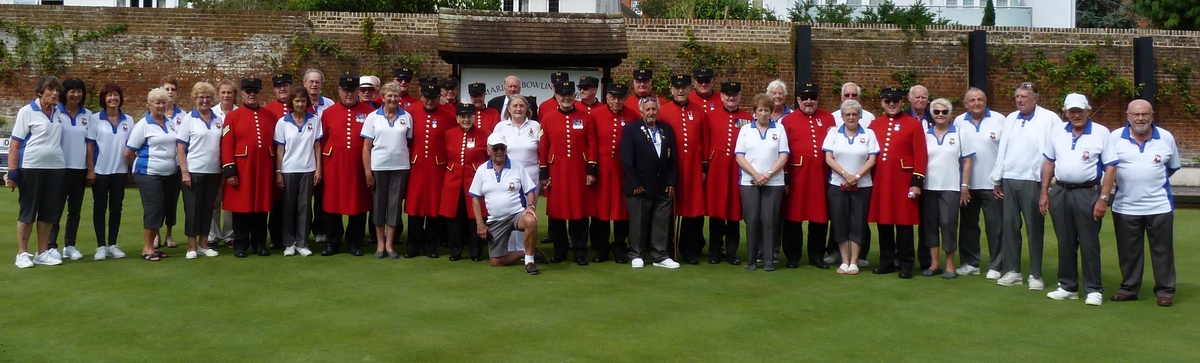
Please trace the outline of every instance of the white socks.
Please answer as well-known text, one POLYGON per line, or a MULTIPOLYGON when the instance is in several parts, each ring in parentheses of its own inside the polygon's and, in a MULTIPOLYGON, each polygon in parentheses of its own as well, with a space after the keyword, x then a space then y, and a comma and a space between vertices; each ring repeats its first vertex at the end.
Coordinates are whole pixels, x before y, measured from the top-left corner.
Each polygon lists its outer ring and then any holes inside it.
POLYGON ((525 255, 525 259, 524 259, 526 264, 534 263, 534 256, 532 255, 527 255, 529 254, 525 255))

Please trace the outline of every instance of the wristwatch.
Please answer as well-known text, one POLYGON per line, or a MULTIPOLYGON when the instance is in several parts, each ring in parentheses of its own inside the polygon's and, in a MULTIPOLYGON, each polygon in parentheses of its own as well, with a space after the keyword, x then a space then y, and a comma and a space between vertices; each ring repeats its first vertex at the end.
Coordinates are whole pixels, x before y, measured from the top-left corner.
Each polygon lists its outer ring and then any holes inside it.
POLYGON ((1113 195, 1111 194, 1107 195, 1105 195, 1101 196, 1101 200, 1109 204, 1111 204, 1113 200, 1113 195))

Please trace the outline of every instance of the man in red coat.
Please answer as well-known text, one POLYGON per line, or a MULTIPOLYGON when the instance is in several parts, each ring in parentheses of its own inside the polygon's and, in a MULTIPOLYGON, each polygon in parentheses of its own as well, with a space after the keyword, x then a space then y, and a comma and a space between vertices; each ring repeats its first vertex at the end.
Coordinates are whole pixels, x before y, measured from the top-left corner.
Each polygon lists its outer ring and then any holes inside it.
POLYGON ((588 266, 587 253, 588 219, 594 215, 595 176, 599 173, 596 157, 598 148, 591 117, 586 111, 578 108, 574 97, 575 91, 575 82, 565 81, 554 85, 557 103, 540 121, 543 132, 539 142, 539 152, 540 180, 547 199, 547 214, 550 220, 548 228, 555 247, 555 255, 551 263, 566 261, 568 247, 567 238, 569 226, 570 247, 574 252, 574 261, 581 266, 588 266))
POLYGON ((590 238, 596 251, 593 262, 605 262, 611 250, 615 261, 618 265, 628 263, 628 253, 626 241, 629 231, 629 219, 628 210, 622 188, 623 172, 619 153, 620 139, 625 125, 641 118, 640 112, 624 107, 624 100, 628 90, 624 84, 608 84, 606 94, 606 107, 596 108, 592 113, 598 150, 596 156, 598 171, 596 183, 596 216, 592 219, 590 227, 590 238), (613 243, 609 244, 610 222, 612 226, 613 243))
MULTIPOLYGON (((404 67, 399 68, 395 68, 393 74, 393 82, 397 83, 400 87, 401 96, 399 104, 401 109, 406 109, 414 103, 419 102, 418 98, 411 95, 410 90, 414 73, 410 68, 404 67)), ((373 102, 382 105, 382 95, 377 95, 373 102)))
POLYGON ((693 72, 694 91, 689 96, 690 102, 699 106, 707 113, 714 111, 722 107, 723 103, 722 97, 714 89, 714 71, 710 68, 699 68, 693 72))
POLYGON ((448 159, 446 176, 439 203, 439 215, 447 221, 447 237, 450 250, 449 261, 457 261, 461 259, 464 240, 468 246, 471 261, 482 261, 482 251, 481 247, 483 240, 476 235, 477 227, 474 211, 467 207, 469 198, 468 193, 478 168, 488 160, 486 141, 491 132, 475 125, 478 111, 473 104, 459 104, 456 108, 456 126, 446 130, 444 140, 448 159))
POLYGON ((680 218, 677 237, 679 257, 672 250, 668 253, 682 262, 694 265, 699 263, 698 258, 703 246, 702 232, 705 213, 705 205, 704 182, 707 171, 707 160, 704 156, 706 148, 704 136, 706 132, 706 112, 701 106, 689 102, 689 95, 692 90, 692 80, 690 75, 673 75, 671 81, 672 101, 661 105, 658 115, 659 120, 671 126, 676 136, 676 146, 679 152, 676 158, 678 166, 678 180, 675 186, 674 214, 680 218))
POLYGON ((355 95, 355 89, 359 83, 355 77, 347 74, 340 77, 338 85, 338 102, 324 111, 321 121, 325 137, 321 154, 324 166, 323 183, 325 197, 321 206, 326 213, 327 241, 322 256, 332 256, 339 252, 340 244, 345 243, 349 254, 356 256, 362 256, 360 245, 363 241, 367 220, 367 213, 372 207, 372 194, 366 183, 362 157, 363 140, 360 136, 364 120, 374 109, 369 103, 360 101, 355 95), (345 228, 342 223, 343 215, 348 217, 345 228))
POLYGON ((579 93, 579 99, 577 103, 577 107, 582 107, 586 112, 593 113, 599 109, 606 108, 607 104, 598 97, 599 87, 599 79, 591 76, 584 76, 579 79, 578 87, 579 93))
POLYGON ((468 93, 474 109, 474 125, 490 134, 499 122, 501 117, 499 110, 487 107, 485 102, 486 86, 484 83, 473 83, 468 85, 468 93))
POLYGON ((742 218, 739 185, 740 171, 735 159, 735 147, 742 126, 754 121, 752 113, 739 108, 741 97, 741 86, 739 82, 722 82, 720 89, 722 105, 706 114, 708 123, 705 134, 707 149, 705 156, 708 162, 708 173, 705 184, 706 210, 709 217, 709 264, 716 264, 737 256, 725 256, 725 251, 736 251, 741 239, 740 222, 742 218))
POLYGON ((830 175, 825 163, 825 156, 821 148, 829 128, 835 125, 833 114, 818 108, 819 87, 812 83, 802 84, 797 93, 798 110, 784 117, 781 122, 787 135, 791 152, 785 168, 787 191, 782 210, 783 223, 781 248, 787 259, 787 268, 798 268, 804 244, 803 221, 809 222, 808 241, 808 264, 824 269, 830 268, 823 260, 826 242, 825 237, 828 230, 828 219, 826 207, 826 187, 830 175))
POLYGON ((453 114, 456 112, 457 106, 462 103, 459 97, 459 80, 454 76, 450 76, 441 80, 439 84, 441 96, 439 102, 440 102, 439 106, 444 113, 453 114))
MULTIPOLYGON (((272 77, 273 92, 277 98, 261 108, 271 112, 274 122, 292 112, 292 106, 285 101, 292 90, 293 84, 293 76, 288 73, 281 73, 272 77)), ((273 212, 269 217, 268 228, 270 239, 270 249, 282 249, 282 216, 273 212)), ((275 198, 272 210, 281 210, 282 206, 282 198, 275 198)), ((315 109, 311 105, 308 111, 316 114, 315 109)), ((273 138, 273 127, 269 134, 269 138, 273 138)), ((275 193, 282 193, 281 189, 276 188, 275 193)))
POLYGON ((429 258, 439 258, 436 250, 439 231, 446 225, 439 214, 439 199, 442 191, 447 161, 444 134, 447 129, 457 126, 454 114, 447 114, 438 105, 440 95, 439 88, 436 82, 421 84, 422 101, 414 104, 406 110, 413 118, 412 138, 410 142, 411 167, 405 200, 405 212, 408 216, 409 228, 409 241, 404 257, 413 258, 422 253, 429 258))
POLYGON ((914 261, 914 226, 919 224, 918 198, 921 192, 928 158, 924 133, 919 121, 904 113, 902 109, 904 92, 896 87, 888 87, 880 91, 881 105, 885 113, 874 120, 870 127, 879 141, 881 151, 873 172, 874 189, 872 195, 868 221, 877 223, 880 251, 880 264, 872 271, 876 274, 885 274, 898 271, 901 279, 911 278, 914 261))
POLYGON ((626 98, 625 103, 625 108, 639 110, 639 99, 647 97, 654 97, 660 105, 667 101, 653 94, 653 71, 650 69, 639 68, 634 71, 632 76, 633 80, 633 94, 626 98))
MULTIPOLYGON (((536 120, 540 122, 545 114, 549 112, 552 112, 558 108, 558 104, 557 97, 553 97, 546 100, 539 104, 537 110, 537 116, 536 120)), ((565 82, 570 80, 568 72, 555 72, 550 75, 551 85, 556 85, 562 82, 565 82)))
POLYGON ((277 117, 263 107, 259 107, 258 97, 262 87, 261 79, 247 78, 241 81, 243 106, 227 114, 220 143, 221 149, 222 174, 226 181, 223 191, 222 207, 234 214, 233 227, 235 238, 235 256, 239 258, 247 257, 247 247, 253 247, 258 256, 266 256, 270 254, 265 244, 268 213, 272 210, 275 194, 277 190, 275 183, 275 166, 273 136, 277 117))

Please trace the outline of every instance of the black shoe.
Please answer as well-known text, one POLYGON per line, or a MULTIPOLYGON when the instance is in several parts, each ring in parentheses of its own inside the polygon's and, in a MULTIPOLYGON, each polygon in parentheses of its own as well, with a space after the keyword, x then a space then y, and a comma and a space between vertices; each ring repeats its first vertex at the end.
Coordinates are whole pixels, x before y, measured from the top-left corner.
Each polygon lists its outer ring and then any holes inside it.
POLYGON ((279 250, 284 248, 281 242, 272 242, 269 247, 270 249, 279 250))
POLYGON ((339 253, 339 249, 337 245, 332 243, 327 243, 325 248, 321 253, 322 256, 331 256, 335 255, 339 253))
POLYGON ((731 257, 732 258, 727 259, 727 262, 732 265, 741 265, 742 261, 741 263, 740 259, 731 257))
POLYGON ((257 250, 256 253, 259 256, 264 256, 262 257, 268 256, 271 254, 268 248, 261 248, 257 250))
POLYGON ((794 268, 799 268, 799 261, 788 261, 786 265, 787 268, 791 268, 796 269, 794 268))
POLYGON ((483 260, 478 256, 472 256, 470 258, 472 262, 479 262, 483 260))
POLYGON ((893 265, 889 264, 885 264, 874 269, 872 271, 873 274, 888 274, 896 272, 897 270, 893 265))
POLYGON ((436 252, 429 252, 431 253, 427 253, 425 256, 432 259, 436 259, 440 257, 439 256, 436 252))
POLYGON ((771 272, 776 270, 775 266, 773 265, 766 265, 763 270, 767 272, 771 272))
POLYGON ((602 263, 607 261, 608 259, 608 254, 606 253, 597 253, 592 259, 593 264, 594 263, 602 263))
POLYGON ((542 244, 552 244, 553 242, 553 240, 548 237, 546 237, 540 240, 541 245, 542 244))
POLYGON ((535 247, 534 255, 535 263, 550 264, 549 260, 542 250, 539 250, 541 249, 535 247))
POLYGON ((418 256, 418 254, 414 252, 405 252, 403 255, 404 258, 407 259, 413 258, 418 256))
POLYGON ((814 261, 810 261, 809 264, 815 267, 822 269, 830 269, 830 265, 826 263, 822 260, 816 260, 814 261))
POLYGON ((914 276, 913 275, 911 270, 904 269, 906 270, 900 270, 898 276, 899 278, 904 279, 910 279, 914 276))
POLYGON ((579 266, 588 266, 589 264, 586 258, 587 257, 579 257, 575 258, 575 263, 579 266))
POLYGON ((690 257, 685 259, 685 263, 689 264, 690 265, 697 265, 699 264, 699 260, 697 258, 693 257, 690 257))
POLYGON ((246 258, 248 255, 246 250, 242 249, 236 249, 234 252, 234 256, 237 258, 246 258))
POLYGON ((713 254, 708 261, 709 264, 720 264, 722 260, 720 256, 713 254))
POLYGON ((622 254, 618 254, 618 255, 614 257, 614 262, 617 264, 625 264, 629 263, 628 259, 627 259, 626 255, 622 254))
POLYGON ((459 255, 451 255, 448 260, 452 262, 461 260, 463 258, 459 255))
POLYGON ((351 244, 347 246, 347 252, 353 256, 363 256, 363 253, 359 245, 355 244, 351 244))
POLYGON ((548 263, 553 264, 563 262, 567 260, 568 259, 564 256, 557 256, 557 255, 550 258, 549 257, 548 263))

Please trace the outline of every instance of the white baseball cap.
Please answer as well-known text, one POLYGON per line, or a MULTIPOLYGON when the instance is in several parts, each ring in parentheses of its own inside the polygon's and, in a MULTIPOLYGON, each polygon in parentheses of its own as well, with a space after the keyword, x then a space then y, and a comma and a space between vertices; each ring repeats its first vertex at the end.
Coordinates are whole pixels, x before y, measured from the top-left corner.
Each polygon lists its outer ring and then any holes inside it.
POLYGON ((502 134, 493 132, 488 138, 487 141, 487 146, 493 146, 501 144, 507 144, 506 137, 502 134))
POLYGON ((1085 110, 1090 109, 1090 106, 1087 99, 1084 95, 1076 93, 1071 93, 1066 96, 1064 100, 1064 104, 1063 109, 1067 110, 1076 108, 1085 110))

